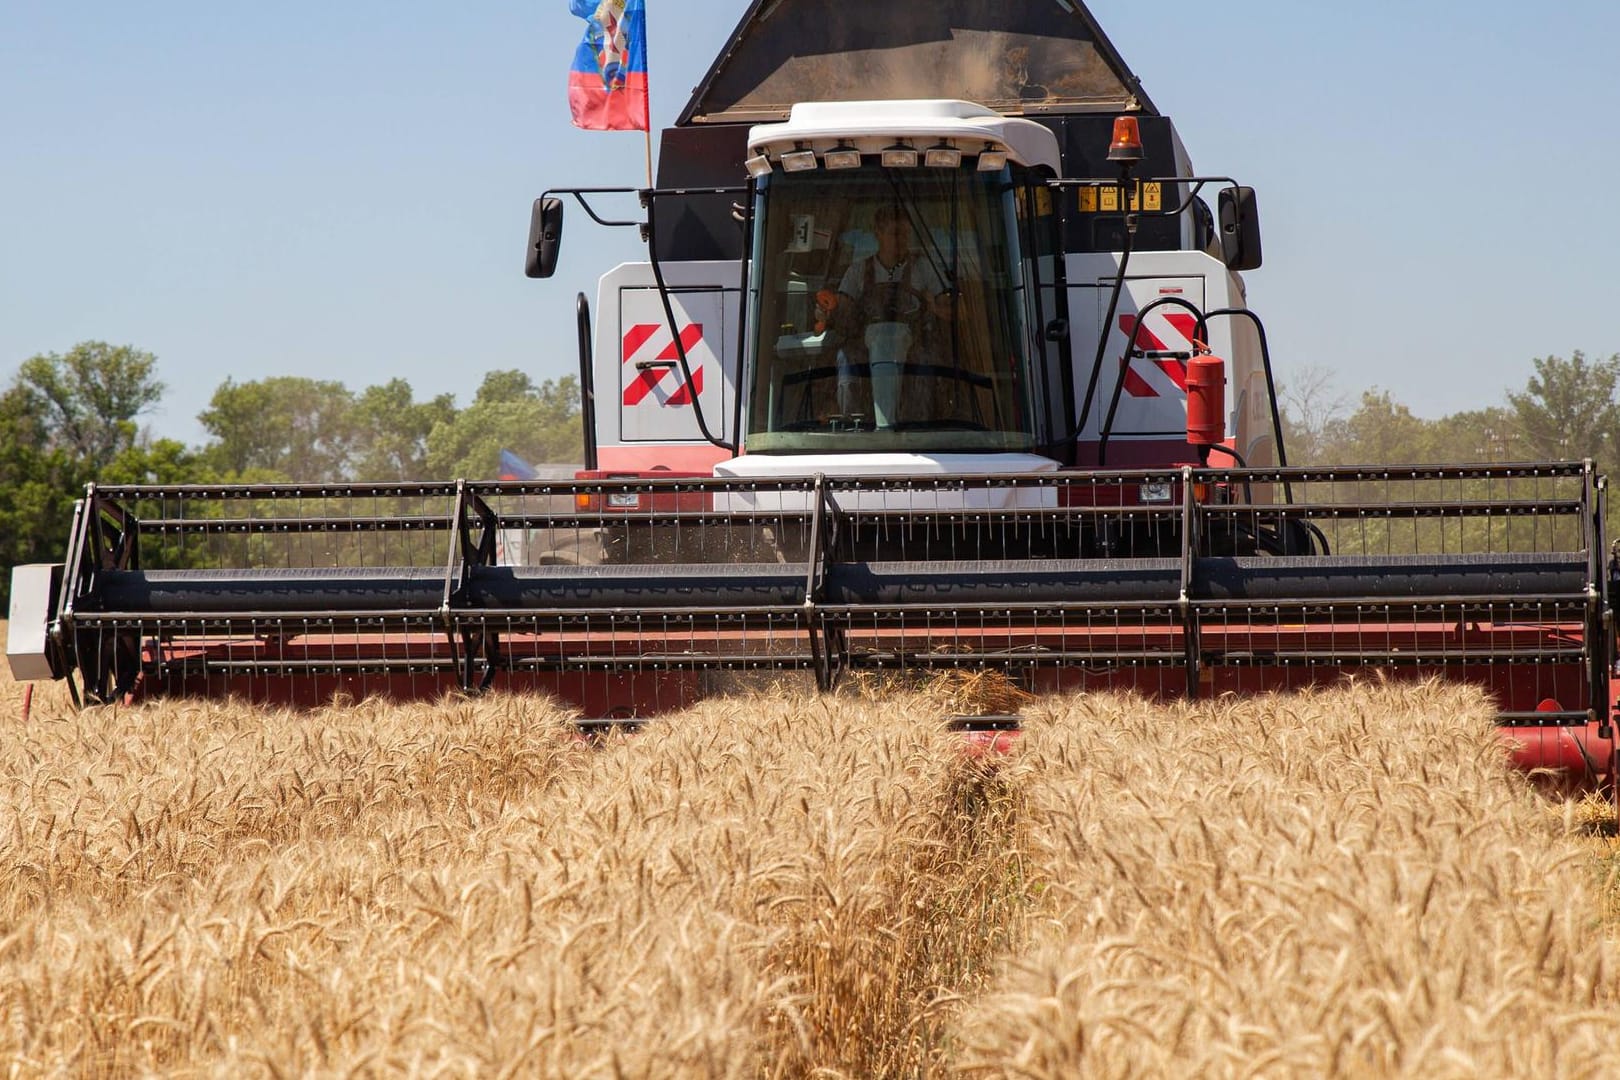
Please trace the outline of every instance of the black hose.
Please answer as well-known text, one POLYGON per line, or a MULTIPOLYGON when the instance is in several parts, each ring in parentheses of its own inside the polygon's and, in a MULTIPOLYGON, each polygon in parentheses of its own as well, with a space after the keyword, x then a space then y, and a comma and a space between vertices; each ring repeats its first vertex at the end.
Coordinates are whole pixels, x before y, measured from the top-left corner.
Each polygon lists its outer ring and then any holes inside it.
MULTIPOLYGON (((1111 292, 1108 310, 1098 337, 1098 343, 1093 365, 1082 407, 1069 441, 1073 442, 1079 439, 1084 430, 1094 399, 1111 327, 1116 316, 1133 248, 1136 229, 1136 216, 1127 210, 1125 217, 1125 237, 1121 252, 1120 264, 1111 292)), ((1122 176, 1119 195, 1128 209, 1128 189, 1129 169, 1127 165, 1122 176)))
POLYGON ((655 208, 657 202, 654 192, 648 191, 643 196, 647 211, 648 245, 650 260, 667 324, 672 336, 683 383, 691 400, 694 415, 702 437, 711 444, 730 453, 736 453, 736 445, 713 436, 704 417, 699 393, 692 376, 686 351, 669 296, 668 289, 663 276, 658 250, 655 208))
MULTIPOLYGON (((1208 337, 1203 328, 1204 315, 1199 308, 1183 298, 1172 296, 1156 298, 1138 313, 1127 343, 1126 354, 1115 383, 1107 413, 1099 433, 1098 454, 1098 467, 1106 465, 1107 444, 1112 432, 1112 427, 1130 366, 1131 355, 1146 317, 1160 307, 1167 306, 1183 307, 1192 313, 1198 320, 1199 331, 1195 336, 1202 338, 1208 337)), ((1103 342, 1107 342, 1109 331, 1106 325, 1100 337, 1103 342)))
POLYGON ((583 464, 586 471, 598 470, 598 436, 596 425, 593 349, 592 351, 590 308, 586 295, 582 292, 577 295, 576 310, 580 367, 580 376, 583 449, 583 464))
MULTIPOLYGON (((1266 331, 1262 321, 1253 311, 1242 308, 1226 308, 1213 311, 1204 316, 1206 320, 1221 316, 1240 316, 1249 319, 1254 326, 1258 335, 1270 409, 1279 468, 1288 468, 1279 404, 1266 331)), ((1285 501, 1291 504, 1294 500, 1291 483, 1286 478, 1283 482, 1285 501)))

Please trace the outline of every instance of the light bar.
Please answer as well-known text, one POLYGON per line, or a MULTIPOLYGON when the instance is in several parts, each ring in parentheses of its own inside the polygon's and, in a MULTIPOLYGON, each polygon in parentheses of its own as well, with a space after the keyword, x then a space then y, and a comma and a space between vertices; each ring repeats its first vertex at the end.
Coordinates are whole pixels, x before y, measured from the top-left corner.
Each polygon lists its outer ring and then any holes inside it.
POLYGON ((755 179, 760 179, 770 175, 773 171, 772 165, 768 156, 763 154, 748 158, 744 163, 745 168, 749 176, 755 179))
POLYGON ((960 166, 962 158, 961 150, 943 143, 927 149, 924 156, 924 164, 930 168, 946 168, 953 169, 960 166))
POLYGON ((886 168, 916 168, 919 162, 919 154, 915 147, 903 144, 897 144, 883 150, 881 156, 881 165, 886 168))

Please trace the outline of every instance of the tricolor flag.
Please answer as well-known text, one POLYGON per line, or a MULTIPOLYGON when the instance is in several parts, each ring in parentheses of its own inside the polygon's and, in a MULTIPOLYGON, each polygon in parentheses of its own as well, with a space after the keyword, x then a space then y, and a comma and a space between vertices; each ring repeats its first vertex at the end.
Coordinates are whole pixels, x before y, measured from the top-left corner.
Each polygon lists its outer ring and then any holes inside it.
POLYGON ((539 479, 538 472, 532 465, 515 453, 504 448, 500 450, 498 479, 505 481, 525 481, 539 479))
POLYGON ((589 130, 650 130, 644 0, 569 0, 572 13, 588 20, 585 36, 576 51, 569 77, 569 99, 574 126, 589 130))

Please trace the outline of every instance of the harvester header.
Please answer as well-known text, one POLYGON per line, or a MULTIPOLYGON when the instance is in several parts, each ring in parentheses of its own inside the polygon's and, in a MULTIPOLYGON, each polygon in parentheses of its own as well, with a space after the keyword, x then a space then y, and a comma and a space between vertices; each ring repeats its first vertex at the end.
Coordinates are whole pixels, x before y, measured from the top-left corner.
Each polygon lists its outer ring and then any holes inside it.
MULTIPOLYGON (((575 705, 584 724, 632 722, 768 676, 833 689, 853 671, 909 682, 951 669, 998 670, 1028 691, 1115 689, 1161 698, 1299 689, 1357 676, 1468 681, 1492 695, 1520 763, 1582 786, 1615 775, 1613 579, 1603 529, 1606 483, 1590 462, 1293 468, 1287 460, 1267 337, 1241 277, 1263 261, 1254 189, 1194 170, 1183 142, 1080 2, 847 6, 761 0, 751 7, 675 126, 663 132, 657 185, 649 189, 552 188, 535 201, 525 260, 530 277, 550 278, 560 263, 565 205, 578 205, 598 227, 638 227, 649 240, 647 261, 611 268, 576 308, 584 431, 582 467, 571 481, 89 488, 61 564, 16 569, 10 657, 18 676, 70 678, 95 703, 177 693, 314 704, 337 695, 409 698, 507 688, 545 691, 575 705)), ((964 726, 1010 725, 1013 718, 966 718, 964 726)))

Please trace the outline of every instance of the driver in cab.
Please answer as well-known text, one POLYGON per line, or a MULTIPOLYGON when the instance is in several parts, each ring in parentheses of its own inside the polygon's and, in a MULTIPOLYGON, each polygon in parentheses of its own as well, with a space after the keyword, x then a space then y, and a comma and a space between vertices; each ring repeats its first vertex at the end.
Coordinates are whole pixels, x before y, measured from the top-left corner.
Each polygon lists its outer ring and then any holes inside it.
POLYGON ((925 303, 933 316, 944 319, 950 316, 950 298, 945 285, 929 259, 914 257, 912 224, 904 210, 897 203, 880 206, 874 215, 873 230, 877 244, 876 252, 851 262, 838 284, 837 321, 847 329, 857 331, 876 322, 914 321, 925 303))
POLYGON ((878 250, 851 263, 840 280, 831 321, 844 345, 840 353, 838 391, 840 406, 847 415, 865 411, 855 406, 857 371, 863 363, 871 386, 873 419, 878 429, 892 427, 898 418, 900 368, 916 346, 925 345, 934 321, 950 319, 952 298, 931 260, 914 255, 912 225, 902 206, 887 203, 877 209, 872 223, 878 250))

